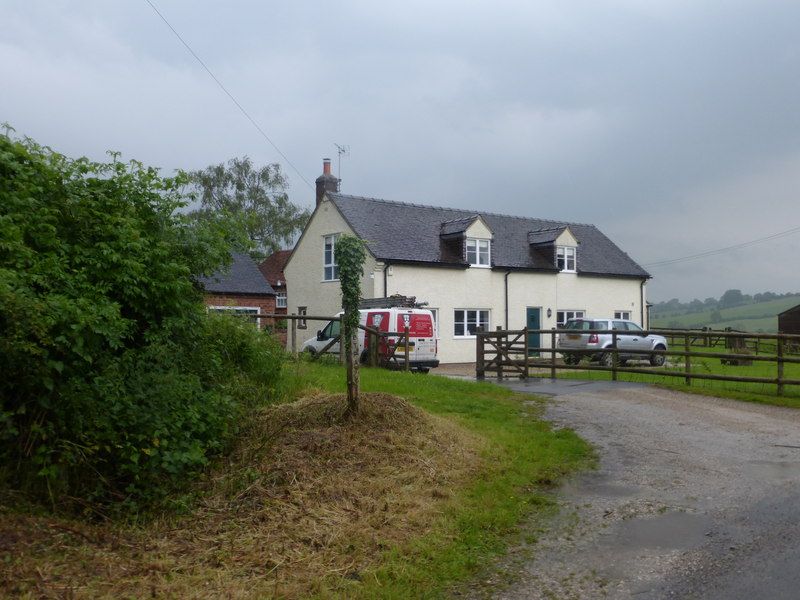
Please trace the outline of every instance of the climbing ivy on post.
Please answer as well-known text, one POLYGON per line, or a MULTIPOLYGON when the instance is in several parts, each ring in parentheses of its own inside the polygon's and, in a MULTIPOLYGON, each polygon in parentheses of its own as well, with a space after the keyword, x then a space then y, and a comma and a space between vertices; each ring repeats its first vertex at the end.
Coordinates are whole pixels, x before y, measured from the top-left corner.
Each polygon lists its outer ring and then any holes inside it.
POLYGON ((347 415, 352 416, 358 412, 359 394, 359 377, 358 368, 359 364, 358 349, 359 306, 361 299, 361 278, 363 274, 363 267, 366 257, 366 249, 363 241, 355 236, 343 235, 338 238, 335 246, 336 260, 339 270, 339 276, 342 294, 342 306, 344 313, 342 317, 342 340, 345 345, 345 356, 347 375, 347 394, 348 402, 347 415))

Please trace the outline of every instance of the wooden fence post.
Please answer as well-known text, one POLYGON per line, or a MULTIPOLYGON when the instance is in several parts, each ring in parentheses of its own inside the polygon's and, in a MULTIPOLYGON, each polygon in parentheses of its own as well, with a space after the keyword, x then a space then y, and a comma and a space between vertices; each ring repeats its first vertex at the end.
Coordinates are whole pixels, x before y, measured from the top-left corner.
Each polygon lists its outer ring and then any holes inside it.
POLYGON ((483 329, 480 325, 476 330, 476 378, 480 380, 485 379, 484 360, 484 339, 482 335, 483 329))
POLYGON ((500 331, 501 331, 501 326, 498 325, 496 328, 496 340, 498 351, 498 357, 497 361, 498 371, 498 379, 501 380, 503 379, 504 364, 502 353, 500 349, 502 347, 500 331))
POLYGON ((617 345, 618 339, 616 330, 612 330, 612 381, 617 381, 618 376, 617 373, 618 360, 619 358, 617 345))
POLYGON ((404 358, 405 362, 404 369, 407 373, 410 369, 410 347, 409 327, 405 325, 404 330, 405 345, 404 350, 404 358))
POLYGON ((783 360, 784 350, 784 339, 779 334, 777 341, 777 393, 780 397, 784 395, 784 386, 783 382, 784 374, 784 364, 783 360))
POLYGON ((522 345, 522 349, 523 353, 522 358, 524 365, 524 370, 522 374, 522 379, 527 379, 530 374, 530 348, 528 348, 528 327, 526 326, 522 331, 522 339, 526 341, 522 345))
POLYGON ((688 332, 684 335, 685 365, 685 382, 687 386, 691 386, 691 369, 690 346, 690 340, 688 332))
POLYGON ((370 338, 370 366, 374 367, 378 367, 378 359, 380 336, 376 333, 371 331, 369 332, 370 338))
POLYGON ((551 328, 551 379, 556 379, 556 328, 551 328))
POLYGON ((339 347, 339 358, 340 364, 345 364, 346 357, 345 354, 345 346, 344 333, 344 329, 342 321, 340 321, 339 347))
MULTIPOLYGON (((297 319, 293 318, 289 320, 291 320, 291 331, 290 336, 291 340, 291 350, 293 357, 297 357, 297 319)), ((296 316, 295 313, 292 313, 292 317, 296 316)))

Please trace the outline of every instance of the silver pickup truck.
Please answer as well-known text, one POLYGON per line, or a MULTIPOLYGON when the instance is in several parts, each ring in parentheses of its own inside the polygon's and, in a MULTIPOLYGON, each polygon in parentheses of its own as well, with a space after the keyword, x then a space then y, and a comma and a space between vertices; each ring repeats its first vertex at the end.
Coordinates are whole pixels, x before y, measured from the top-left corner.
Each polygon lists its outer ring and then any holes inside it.
POLYGON ((611 353, 602 351, 613 346, 613 333, 596 333, 604 331, 616 330, 620 366, 624 366, 629 360, 648 360, 652 366, 662 366, 665 361, 665 354, 648 354, 644 351, 667 351, 667 341, 665 337, 645 332, 641 327, 632 321, 617 319, 593 319, 582 318, 568 320, 559 335, 557 346, 566 364, 578 364, 583 357, 589 356, 591 360, 600 361, 603 365, 611 366, 614 357, 611 353), (569 352, 572 350, 596 350, 596 352, 569 352), (626 353, 626 350, 639 351, 626 353))

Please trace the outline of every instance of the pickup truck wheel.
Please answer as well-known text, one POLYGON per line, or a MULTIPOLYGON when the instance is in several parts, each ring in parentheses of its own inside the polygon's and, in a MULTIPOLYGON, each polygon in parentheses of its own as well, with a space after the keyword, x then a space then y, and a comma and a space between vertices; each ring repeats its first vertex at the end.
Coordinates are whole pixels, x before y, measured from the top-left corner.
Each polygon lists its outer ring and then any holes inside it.
POLYGON ((571 353, 565 353, 563 356, 563 360, 565 364, 570 365, 578 365, 581 359, 580 355, 571 353))
MULTIPOLYGON (((650 362, 651 366, 657 367, 664 366, 666 359, 665 355, 661 354, 652 354, 650 357, 650 362)), ((662 345, 658 345, 653 349, 663 351, 667 349, 662 345)))
POLYGON ((421 367, 416 370, 421 374, 428 374, 430 370, 430 368, 426 367, 421 367))

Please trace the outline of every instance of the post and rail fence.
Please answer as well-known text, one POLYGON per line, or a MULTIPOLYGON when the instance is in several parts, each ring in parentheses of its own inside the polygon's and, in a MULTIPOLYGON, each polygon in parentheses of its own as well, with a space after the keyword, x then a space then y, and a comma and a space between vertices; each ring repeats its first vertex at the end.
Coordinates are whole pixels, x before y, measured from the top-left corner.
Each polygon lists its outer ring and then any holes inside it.
MULTIPOLYGON (((359 324, 358 328, 364 331, 367 340, 366 349, 366 364, 373 366, 410 370, 410 335, 409 328, 405 327, 403 331, 393 332, 385 332, 359 324), (398 351, 402 349, 402 354, 398 357, 398 351)), ((307 321, 342 322, 341 317, 287 314, 259 313, 244 315, 255 319, 290 320, 289 335, 289 347, 293 356, 298 356, 298 323, 307 321)), ((344 363, 344 345, 341 341, 341 329, 340 334, 332 337, 324 347, 310 357, 315 360, 324 355, 337 343, 339 343, 339 362, 344 363)))
MULTIPOLYGON (((716 331, 706 334, 722 340, 727 352, 695 350, 703 333, 696 330, 670 330, 671 342, 668 350, 639 350, 630 348, 618 349, 618 340, 624 334, 619 330, 592 330, 592 334, 610 334, 612 339, 611 347, 603 349, 586 349, 570 348, 567 353, 583 358, 599 358, 602 354, 607 358, 600 364, 567 364, 558 356, 564 352, 558 348, 558 334, 577 332, 561 329, 537 329, 503 330, 498 327, 495 331, 476 330, 476 377, 483 380, 489 372, 501 379, 506 376, 530 377, 531 369, 537 369, 537 376, 545 375, 549 371, 550 378, 556 378, 558 370, 602 371, 610 372, 612 380, 617 380, 620 373, 638 374, 682 378, 687 386, 698 380, 769 384, 776 385, 778 395, 784 395, 785 386, 800 386, 800 379, 785 376, 785 365, 800 364, 800 357, 791 355, 800 345, 800 335, 716 331), (718 359, 722 365, 747 366, 756 363, 775 363, 775 377, 746 376, 697 371, 702 363, 692 359, 718 359), (658 367, 628 366, 632 355, 647 360, 656 355, 676 358, 673 362, 665 362, 668 368, 658 367), (529 344, 532 334, 541 340, 549 338, 550 344, 546 346, 533 346, 529 344), (774 349, 768 355, 761 352, 774 349), (621 352, 626 358, 621 361, 621 352)), ((663 330, 637 332, 641 335, 657 334, 663 335, 663 330)), ((710 347, 702 342, 701 348, 710 347)))

